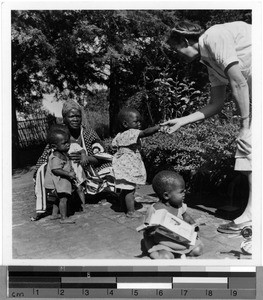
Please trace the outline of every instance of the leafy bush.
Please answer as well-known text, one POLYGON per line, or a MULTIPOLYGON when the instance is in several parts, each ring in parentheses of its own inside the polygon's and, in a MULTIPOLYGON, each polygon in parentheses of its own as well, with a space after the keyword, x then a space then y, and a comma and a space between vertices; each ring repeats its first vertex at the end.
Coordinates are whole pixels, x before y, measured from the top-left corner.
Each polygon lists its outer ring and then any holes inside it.
POLYGON ((164 120, 167 120, 173 118, 178 118, 188 114, 201 105, 206 103, 208 98, 207 95, 195 88, 195 82, 193 81, 190 82, 186 77, 181 81, 177 78, 174 80, 166 74, 164 73, 162 78, 157 79, 154 81, 155 85, 153 90, 153 94, 156 102, 157 100, 158 113, 159 117, 161 115, 164 120))
POLYGON ((153 124, 168 119, 181 117, 193 112, 207 103, 209 98, 209 90, 207 86, 202 92, 196 88, 196 81, 191 81, 185 77, 180 81, 177 76, 175 79, 169 77, 169 73, 160 73, 158 78, 154 79, 151 89, 143 89, 131 96, 126 102, 126 106, 134 107, 139 110, 144 120, 143 120, 145 124, 153 124))
MULTIPOLYGON (((171 169, 180 173, 184 178, 190 192, 207 192, 226 187, 229 180, 233 177, 234 171, 235 138, 238 133, 238 127, 236 124, 223 122, 216 118, 205 121, 201 123, 182 128, 177 132, 171 135, 160 133, 142 140, 142 154, 148 176, 147 181, 151 182, 154 176, 160 171, 166 169, 171 169)), ((107 152, 114 153, 110 146, 112 140, 109 139, 105 141, 107 152)))
POLYGON ((148 174, 148 181, 151 181, 153 177, 160 169, 171 168, 183 175, 187 182, 189 187, 193 190, 203 190, 214 189, 222 185, 229 175, 231 177, 233 173, 235 146, 235 140, 238 130, 237 125, 229 123, 221 124, 214 119, 205 121, 205 122, 184 128, 172 135, 160 134, 145 139, 145 143, 143 149, 143 155, 148 174))

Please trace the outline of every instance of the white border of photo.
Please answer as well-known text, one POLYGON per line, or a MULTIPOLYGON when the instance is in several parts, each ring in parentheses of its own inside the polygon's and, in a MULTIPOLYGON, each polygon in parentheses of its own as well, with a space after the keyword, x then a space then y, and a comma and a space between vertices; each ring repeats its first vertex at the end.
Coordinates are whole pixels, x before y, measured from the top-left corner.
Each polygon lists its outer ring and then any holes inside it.
POLYGON ((113 1, 100 1, 95 1, 70 2, 60 1, 38 1, 18 2, 4 1, 1 8, 2 18, 2 39, 1 43, 2 57, 2 81, 1 79, 2 91, 1 111, 2 117, 1 124, 2 134, 1 147, 2 193, 1 197, 2 203, 2 231, 3 236, 1 248, 3 252, 1 257, 3 265, 45 265, 82 266, 84 265, 99 266, 103 265, 108 266, 120 265, 125 266, 153 266, 190 265, 203 266, 214 265, 227 266, 231 265, 236 266, 262 266, 262 174, 262 97, 262 31, 261 22, 262 16, 261 11, 262 9, 260 1, 181 1, 121 1, 117 2, 113 1), (30 9, 42 10, 47 9, 55 10, 68 9, 252 9, 253 53, 253 97, 254 101, 252 106, 253 116, 252 126, 253 172, 253 201, 253 254, 252 259, 244 260, 225 259, 219 260, 165 260, 161 261, 147 260, 142 259, 138 260, 81 260, 77 259, 71 260, 52 260, 40 259, 16 260, 12 258, 12 189, 11 140, 12 136, 11 127, 11 28, 11 10, 17 10, 19 9, 25 10, 30 9))

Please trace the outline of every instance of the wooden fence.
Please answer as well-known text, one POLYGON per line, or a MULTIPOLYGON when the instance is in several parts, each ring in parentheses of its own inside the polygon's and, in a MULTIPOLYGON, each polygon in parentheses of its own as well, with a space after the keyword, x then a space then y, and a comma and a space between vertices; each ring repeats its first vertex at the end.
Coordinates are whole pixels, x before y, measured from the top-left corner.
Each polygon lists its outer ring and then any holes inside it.
POLYGON ((19 144, 20 148, 26 148, 34 146, 40 145, 46 142, 47 133, 49 126, 55 122, 55 117, 51 118, 47 116, 43 116, 45 117, 39 117, 30 119, 23 121, 18 121, 18 128, 19 144))

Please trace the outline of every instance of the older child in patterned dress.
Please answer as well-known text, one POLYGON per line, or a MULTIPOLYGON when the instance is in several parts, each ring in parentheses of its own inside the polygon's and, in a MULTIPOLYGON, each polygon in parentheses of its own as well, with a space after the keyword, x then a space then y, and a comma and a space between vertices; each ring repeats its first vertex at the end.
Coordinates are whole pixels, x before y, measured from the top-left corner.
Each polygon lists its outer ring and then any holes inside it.
POLYGON ((123 108, 118 115, 118 119, 120 131, 112 142, 112 146, 117 148, 117 151, 114 155, 112 163, 116 181, 116 188, 121 189, 120 200, 125 202, 127 211, 126 212, 126 216, 132 218, 140 217, 142 215, 135 211, 134 203, 135 201, 134 192, 135 194, 136 185, 142 185, 146 183, 146 170, 140 153, 141 143, 140 139, 152 135, 160 130, 160 124, 141 131, 141 117, 139 112, 132 108, 123 108))

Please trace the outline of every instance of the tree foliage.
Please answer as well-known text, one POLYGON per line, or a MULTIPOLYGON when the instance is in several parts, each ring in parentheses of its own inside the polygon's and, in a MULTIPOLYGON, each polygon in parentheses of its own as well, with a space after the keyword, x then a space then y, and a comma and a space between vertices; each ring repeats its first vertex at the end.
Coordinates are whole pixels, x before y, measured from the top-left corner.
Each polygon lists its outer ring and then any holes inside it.
MULTIPOLYGON (((154 89, 154 80, 163 80, 165 72, 168 78, 178 77, 179 82, 187 76, 192 81, 193 74, 196 80, 196 66, 185 72, 186 68, 175 59, 171 53, 169 58, 162 49, 162 43, 169 30, 179 19, 184 18, 200 22, 205 28, 217 23, 238 20, 244 20, 251 23, 251 12, 243 10, 130 10, 73 10, 69 11, 57 10, 42 10, 37 11, 12 11, 12 50, 13 92, 17 110, 24 110, 30 109, 29 103, 39 101, 45 92, 57 91, 57 97, 66 88, 79 96, 87 92, 87 85, 95 83, 104 84, 109 87, 110 83, 111 67, 113 68, 118 82, 119 96, 124 102, 140 90, 154 89)), ((203 85, 203 81, 196 84, 203 85)))
POLYGON ((166 51, 163 43, 169 31, 179 19, 185 18, 198 22, 206 28, 214 24, 237 20, 251 21, 251 11, 245 10, 42 10, 18 11, 12 10, 12 94, 13 120, 16 111, 31 112, 40 107, 43 94, 54 92, 57 99, 61 98, 74 97, 84 104, 89 105, 89 99, 92 95, 89 87, 94 84, 102 85, 109 89, 108 97, 111 123, 113 132, 116 112, 124 105, 137 103, 145 116, 147 123, 156 122, 166 117, 172 117, 174 113, 179 114, 187 114, 199 104, 205 101, 205 89, 207 81, 207 76, 205 68, 196 63, 190 67, 179 61, 172 52, 166 51))

